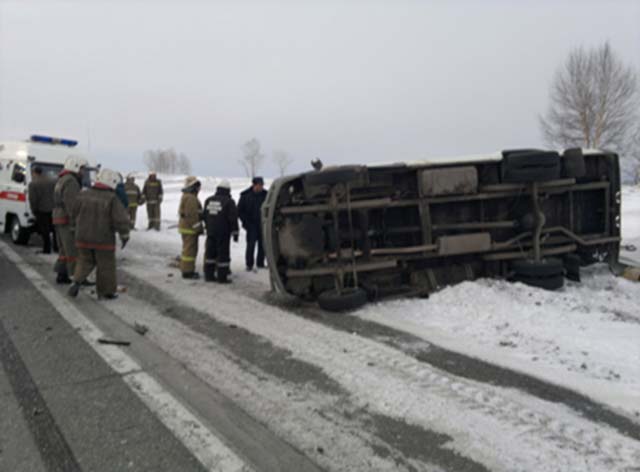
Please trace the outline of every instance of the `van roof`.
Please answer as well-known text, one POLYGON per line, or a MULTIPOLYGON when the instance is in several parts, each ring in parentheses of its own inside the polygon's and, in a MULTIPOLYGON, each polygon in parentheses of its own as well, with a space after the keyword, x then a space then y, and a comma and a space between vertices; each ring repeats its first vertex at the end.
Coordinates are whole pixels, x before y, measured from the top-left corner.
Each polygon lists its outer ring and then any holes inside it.
POLYGON ((29 157, 33 157, 37 161, 42 162, 63 164, 69 155, 74 155, 84 157, 93 165, 92 159, 84 153, 74 148, 60 145, 28 141, 0 141, 0 159, 4 160, 27 161, 29 157))

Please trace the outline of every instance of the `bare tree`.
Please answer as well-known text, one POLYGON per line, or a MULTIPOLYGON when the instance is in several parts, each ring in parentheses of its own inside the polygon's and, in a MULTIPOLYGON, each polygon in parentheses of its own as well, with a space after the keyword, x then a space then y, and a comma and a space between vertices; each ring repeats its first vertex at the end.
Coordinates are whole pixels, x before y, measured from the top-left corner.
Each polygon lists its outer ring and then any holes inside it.
POLYGON ((620 153, 624 156, 631 152, 637 135, 640 122, 638 112, 639 99, 638 76, 635 70, 624 63, 607 42, 600 46, 588 50, 581 47, 572 51, 564 64, 556 73, 550 92, 550 105, 545 116, 540 118, 541 129, 547 144, 554 147, 580 147, 609 149, 620 153))
POLYGON ((182 153, 180 153, 177 160, 177 166, 179 174, 183 174, 187 175, 191 174, 191 164, 190 160, 186 154, 182 153))
POLYGON ((289 166, 293 163, 293 159, 291 157, 286 151, 282 150, 277 150, 273 152, 272 157, 274 163, 277 167, 279 171, 280 176, 284 176, 289 166))
POLYGON ((151 150, 144 151, 143 161, 148 170, 161 173, 174 174, 178 173, 178 172, 187 174, 190 173, 191 167, 190 162, 187 156, 183 154, 178 155, 178 153, 172 148, 167 149, 151 150))
POLYGON ((243 157, 238 161, 243 167, 246 175, 252 178, 256 176, 257 172, 264 160, 264 154, 261 153, 261 149, 260 142, 255 138, 253 138, 246 142, 243 147, 243 157))

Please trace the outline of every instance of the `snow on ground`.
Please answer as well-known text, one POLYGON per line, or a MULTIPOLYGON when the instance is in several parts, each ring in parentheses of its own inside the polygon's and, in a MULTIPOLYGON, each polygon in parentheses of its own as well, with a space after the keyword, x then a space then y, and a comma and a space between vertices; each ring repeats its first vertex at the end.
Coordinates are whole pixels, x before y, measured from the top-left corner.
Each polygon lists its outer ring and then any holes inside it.
MULTIPOLYGON (((584 269, 582 284, 570 282, 559 292, 550 292, 497 280, 480 280, 446 288, 425 300, 407 300, 384 302, 365 307, 354 315, 408 332, 445 347, 503 365, 576 390, 634 415, 640 415, 640 313, 637 305, 640 295, 640 284, 612 276, 604 265, 584 269)), ((168 272, 167 261, 180 253, 181 242, 175 226, 183 177, 164 176, 163 180, 165 195, 162 211, 163 228, 160 232, 139 230, 121 256, 154 271, 168 272)), ((627 187, 623 192, 623 243, 640 246, 640 189, 627 187)), ((232 243, 232 269, 237 284, 269 290, 268 272, 244 273, 244 235, 241 234, 240 243, 232 243)), ((202 177, 203 188, 199 196, 202 201, 214 191, 219 179, 202 177)), ((240 192, 249 186, 249 179, 230 179, 236 203, 240 192)), ((138 228, 146 228, 146 209, 142 207, 138 214, 138 228)), ((203 252, 201 248, 198 255, 197 268, 201 271, 203 252)), ((624 252, 626 259, 638 258, 638 252, 624 252)))
MULTIPOLYGON (((409 332, 447 348, 472 355, 500 365, 525 372, 551 382, 569 387, 639 417, 640 411, 640 284, 613 276, 604 264, 583 269, 581 283, 568 282, 561 291, 550 292, 504 281, 485 279, 449 287, 424 300, 407 300, 381 303, 359 310, 357 316, 409 332)), ((622 220, 623 244, 633 244, 640 247, 640 188, 624 188, 622 200, 623 215, 622 220)), ((637 260, 637 252, 625 252, 625 257, 637 260)))

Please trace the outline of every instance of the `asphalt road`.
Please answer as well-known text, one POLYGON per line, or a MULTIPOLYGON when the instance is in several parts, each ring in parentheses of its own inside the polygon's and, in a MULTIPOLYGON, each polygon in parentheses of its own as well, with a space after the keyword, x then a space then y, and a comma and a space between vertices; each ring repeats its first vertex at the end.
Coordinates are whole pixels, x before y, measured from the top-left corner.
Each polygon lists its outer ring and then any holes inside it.
POLYGON ((0 253, 0 470, 17 472, 58 471, 70 472, 83 470, 100 471, 200 471, 204 468, 127 386, 123 380, 79 335, 59 314, 12 262, 0 253))

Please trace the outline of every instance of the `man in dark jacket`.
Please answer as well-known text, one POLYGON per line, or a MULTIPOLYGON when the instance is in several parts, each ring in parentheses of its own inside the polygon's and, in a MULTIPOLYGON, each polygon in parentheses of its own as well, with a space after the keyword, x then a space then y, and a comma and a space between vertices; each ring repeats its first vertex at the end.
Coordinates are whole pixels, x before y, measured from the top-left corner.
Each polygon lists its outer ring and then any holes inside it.
POLYGON ((56 180, 44 175, 41 167, 35 166, 32 171, 32 179, 28 187, 29 203, 31 210, 35 217, 37 229, 43 241, 43 246, 42 253, 46 254, 50 254, 52 245, 51 240, 53 233, 53 248, 54 252, 58 252, 57 242, 54 227, 52 221, 52 213, 54 205, 54 192, 56 180))
POLYGON ((234 201, 230 194, 230 183, 226 180, 222 180, 217 187, 216 193, 205 201, 203 216, 207 233, 204 266, 205 281, 216 281, 220 283, 228 283, 232 281, 228 279, 230 263, 230 240, 232 236, 236 243, 238 239, 238 222, 237 209, 234 201))
POLYGON ((96 291, 99 299, 112 299, 117 298, 117 293, 115 248, 115 232, 119 233, 123 249, 129 238, 129 220, 127 212, 115 193, 115 189, 121 180, 117 172, 107 169, 103 169, 97 175, 96 182, 92 188, 81 193, 77 198, 71 213, 71 219, 74 225, 76 246, 78 250, 78 260, 74 274, 74 282, 68 292, 71 297, 77 296, 80 288, 94 268, 96 269, 96 291))
POLYGON ((264 188, 264 181, 262 177, 254 177, 252 181, 252 186, 241 193, 238 208, 238 215, 247 234, 246 243, 247 241, 245 259, 247 271, 253 270, 255 249, 257 244, 257 253, 256 264, 258 268, 264 268, 264 252, 262 240, 261 221, 261 207, 267 197, 267 192, 264 188))

